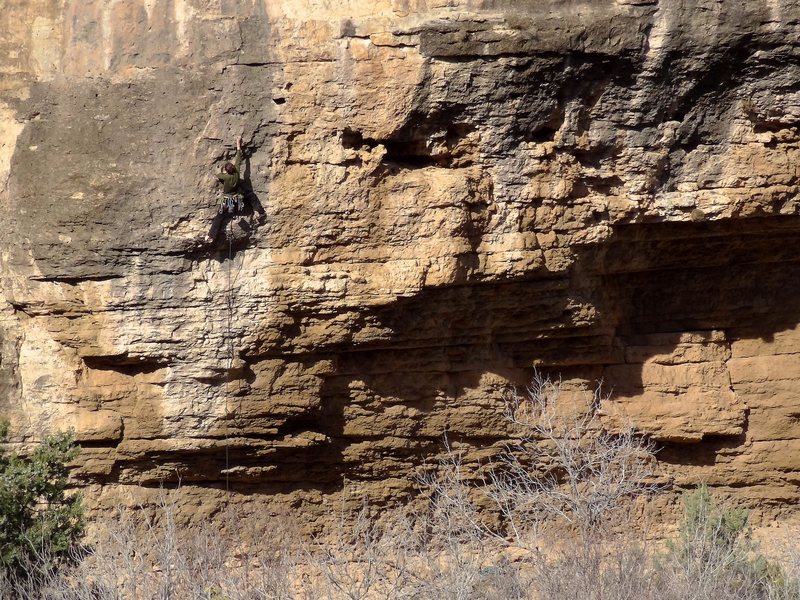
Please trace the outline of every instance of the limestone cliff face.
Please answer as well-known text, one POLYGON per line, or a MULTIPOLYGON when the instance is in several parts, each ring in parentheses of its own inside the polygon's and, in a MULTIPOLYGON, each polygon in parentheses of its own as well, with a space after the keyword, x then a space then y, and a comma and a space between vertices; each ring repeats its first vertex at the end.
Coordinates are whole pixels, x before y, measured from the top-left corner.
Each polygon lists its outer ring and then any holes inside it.
POLYGON ((573 0, 219 0, 13 0, 0 13, 0 374, 0 412, 11 417, 18 443, 33 439, 45 429, 75 427, 84 446, 79 473, 97 507, 144 497, 160 482, 181 482, 187 500, 210 507, 226 498, 226 483, 240 502, 288 501, 311 508, 348 479, 379 502, 407 494, 415 467, 439 453, 444 431, 477 460, 497 447, 505 432, 499 400, 504 385, 525 383, 535 366, 574 382, 603 382, 613 396, 605 410, 610 424, 628 418, 661 442, 664 473, 678 488, 704 480, 771 514, 790 513, 800 497, 800 221, 798 210, 800 150, 800 3, 796 0, 573 0), (209 247, 202 242, 217 208, 213 171, 231 152, 236 134, 245 136, 248 206, 209 247))

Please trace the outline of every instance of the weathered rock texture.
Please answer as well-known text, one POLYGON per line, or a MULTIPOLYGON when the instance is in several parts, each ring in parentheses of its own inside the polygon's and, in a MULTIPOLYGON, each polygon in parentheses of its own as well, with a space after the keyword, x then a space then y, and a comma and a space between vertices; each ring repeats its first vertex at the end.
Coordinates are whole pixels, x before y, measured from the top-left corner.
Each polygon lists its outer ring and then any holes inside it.
POLYGON ((147 497, 161 482, 182 484, 185 498, 209 510, 227 498, 256 505, 278 499, 310 510, 346 479, 379 502, 407 495, 415 467, 439 454, 444 431, 478 458, 498 447, 505 431, 500 399, 504 385, 525 383, 535 366, 574 382, 603 382, 614 400, 604 407, 610 424, 628 418, 663 444, 659 458, 676 488, 706 480, 769 515, 791 514, 800 496, 800 220, 797 216, 800 155, 800 1, 446 0, 10 0, 0 14, 0 412, 10 416, 18 443, 33 439, 45 429, 75 427, 84 446, 79 473, 97 507, 147 497), (247 145, 248 207, 211 248, 201 243, 217 207, 212 168, 231 153, 232 138, 241 132, 247 145))

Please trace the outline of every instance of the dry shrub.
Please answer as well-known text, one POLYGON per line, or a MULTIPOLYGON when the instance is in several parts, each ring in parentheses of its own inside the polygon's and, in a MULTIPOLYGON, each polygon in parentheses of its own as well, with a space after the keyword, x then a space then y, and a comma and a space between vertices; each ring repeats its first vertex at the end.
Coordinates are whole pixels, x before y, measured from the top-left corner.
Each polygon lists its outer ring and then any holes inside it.
POLYGON ((282 518, 276 518, 267 528, 249 531, 242 528, 248 523, 232 510, 217 516, 213 522, 186 526, 178 526, 176 506, 163 491, 156 509, 121 510, 101 528, 93 547, 74 570, 47 573, 25 587, 14 581, 0 582, 1 598, 56 600, 243 600, 291 598, 292 578, 298 556, 292 549, 295 534, 282 518))

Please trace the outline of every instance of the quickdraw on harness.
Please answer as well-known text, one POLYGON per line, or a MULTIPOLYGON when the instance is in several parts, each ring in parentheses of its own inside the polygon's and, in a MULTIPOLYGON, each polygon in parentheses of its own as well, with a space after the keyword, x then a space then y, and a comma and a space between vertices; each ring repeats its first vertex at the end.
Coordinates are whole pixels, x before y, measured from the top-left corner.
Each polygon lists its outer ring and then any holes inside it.
POLYGON ((235 214, 243 210, 244 206, 244 196, 240 193, 232 193, 228 194, 222 194, 222 204, 221 211, 230 214, 235 214))

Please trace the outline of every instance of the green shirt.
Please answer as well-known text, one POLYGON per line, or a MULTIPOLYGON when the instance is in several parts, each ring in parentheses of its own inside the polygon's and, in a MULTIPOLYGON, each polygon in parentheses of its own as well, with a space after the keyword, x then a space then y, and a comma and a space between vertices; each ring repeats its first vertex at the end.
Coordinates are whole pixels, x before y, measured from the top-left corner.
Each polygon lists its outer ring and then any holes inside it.
POLYGON ((235 193, 238 188, 240 178, 239 173, 239 169, 241 162, 241 150, 237 148, 237 152, 233 163, 235 170, 234 174, 229 174, 226 172, 217 173, 216 175, 219 180, 223 182, 223 193, 228 194, 235 193))

